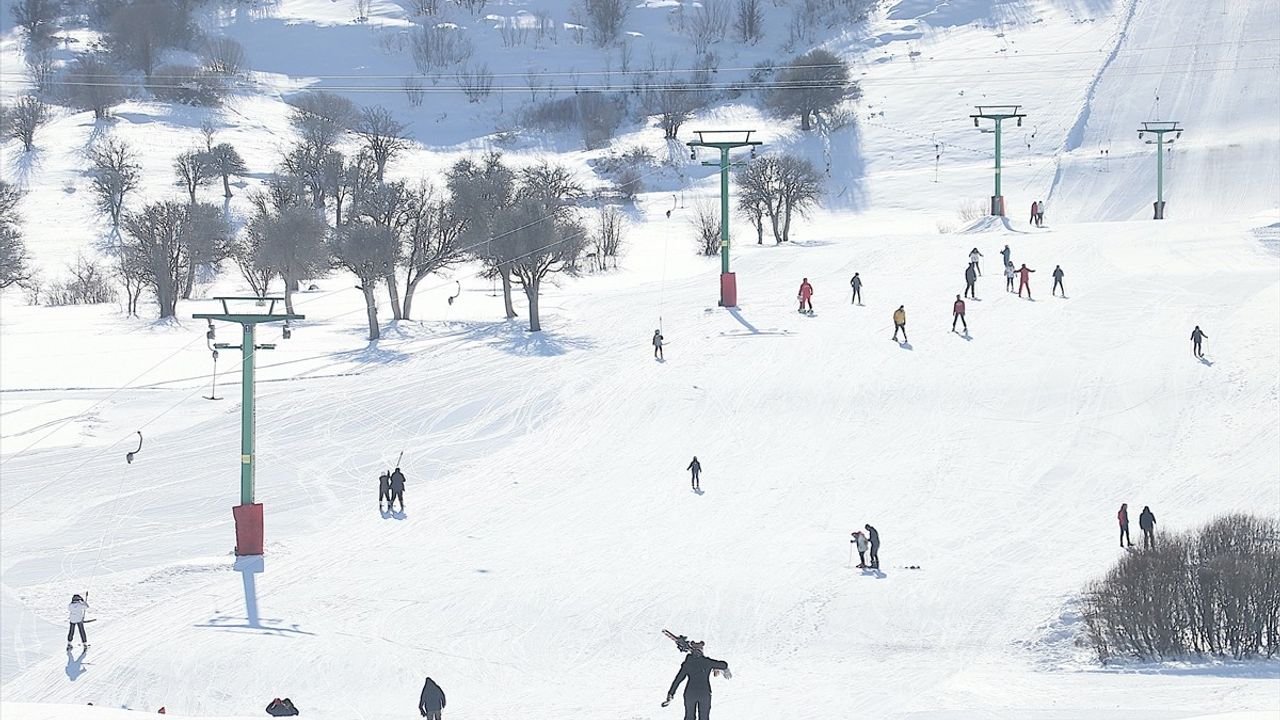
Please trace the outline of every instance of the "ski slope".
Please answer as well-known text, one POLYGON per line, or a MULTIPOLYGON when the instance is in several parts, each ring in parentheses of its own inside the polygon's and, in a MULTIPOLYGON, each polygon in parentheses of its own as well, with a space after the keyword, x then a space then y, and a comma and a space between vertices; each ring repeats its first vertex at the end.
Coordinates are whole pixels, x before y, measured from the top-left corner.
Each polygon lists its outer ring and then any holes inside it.
MULTIPOLYGON (((718 260, 692 256, 688 215, 718 184, 693 162, 682 167, 689 202, 665 217, 682 185, 666 178, 638 201, 620 272, 565 280, 546 290, 542 335, 500 321, 501 303, 473 273, 438 280, 420 294, 424 321, 390 326, 370 345, 352 279, 336 273, 298 301, 308 320, 260 362, 258 498, 267 509, 265 566, 250 580, 233 566, 231 505, 238 501, 239 384, 232 351, 219 364, 218 401, 207 401, 210 362, 199 323, 123 320, 114 307, 27 308, 14 293, 0 298, 0 637, 1 715, 20 719, 133 717, 118 707, 192 717, 258 717, 271 697, 291 696, 308 718, 412 718, 424 674, 446 689, 450 719, 495 720, 524 716, 606 720, 677 718, 659 705, 680 661, 660 628, 707 640, 708 654, 731 663, 734 679, 714 682, 718 718, 1131 718, 1251 720, 1280 712, 1280 672, 1274 662, 1097 666, 1082 646, 1075 597, 1116 559, 1113 515, 1120 502, 1152 506, 1164 530, 1188 528, 1224 511, 1280 513, 1280 252, 1277 248, 1280 102, 1274 82, 1280 24, 1270 3, 910 0, 886 4, 867 29, 829 40, 859 65, 858 123, 824 138, 806 137, 744 105, 719 106, 686 127, 754 124, 770 148, 830 164, 828 208, 797 224, 794 245, 734 244, 740 309, 715 307, 718 260), (1028 125, 1006 135, 1004 180, 1012 224, 966 224, 956 210, 990 194, 990 141, 967 118, 974 103, 1024 102, 1028 125), (1161 115, 1188 126, 1167 167, 1168 222, 1148 222, 1155 161, 1133 131, 1149 114, 1157 85, 1161 115), (71 591, 91 590, 93 646, 84 658, 62 652, 63 612, 71 591), (986 255, 966 338, 947 331, 970 248, 986 255), (375 480, 403 448, 408 487, 404 517, 377 512, 375 480), (881 574, 850 568, 847 535, 869 521, 883 534, 881 574), (1005 294, 997 254, 1005 244, 1032 269, 1033 302, 1005 294), (1031 230, 1018 209, 1046 197, 1049 228, 1031 230), (815 317, 793 311, 801 277, 814 283, 815 317), (1197 323, 1207 332, 1208 363, 1191 359, 1187 337, 1197 323), (908 311, 909 346, 888 341, 897 305, 908 311), (703 495, 691 494, 684 468, 695 453, 704 465, 703 495), (653 362, 647 340, 660 324, 668 341, 665 364, 653 362), (855 270, 864 278, 864 308, 849 305, 847 281, 855 270), (1053 265, 1064 268, 1068 299, 1049 298, 1053 265), (140 428, 147 439, 135 463, 123 462, 140 428)), ((337 3, 287 0, 266 20, 237 15, 227 25, 280 94, 353 69, 390 70, 337 3), (313 64, 295 59, 301 46, 341 48, 313 64)), ((57 118, 38 165, 22 164, 28 233, 39 264, 56 269, 101 230, 78 180, 78 154, 96 128, 77 115, 57 118)), ((167 175, 171 152, 191 142, 204 113, 131 101, 114 130, 145 146, 146 197, 177 197, 167 175)), ((494 106, 413 116, 419 147, 394 173, 429 177, 456 157, 490 146, 494 106)), ((286 106, 271 92, 239 101, 217 119, 258 175, 269 171, 287 133, 286 106)), ((516 163, 551 155, 587 173, 589 154, 543 137, 509 149, 516 163)), ((658 38, 667 4, 646 2, 636 30, 658 38)), ((757 62, 772 48, 725 50, 736 65, 757 62)), ((396 6, 374 3, 377 21, 396 27, 396 6)), ((208 293, 243 291, 230 271, 208 293)), ((585 62, 586 51, 561 49, 560 62, 585 62)), ((618 145, 654 137, 636 126, 618 145)))

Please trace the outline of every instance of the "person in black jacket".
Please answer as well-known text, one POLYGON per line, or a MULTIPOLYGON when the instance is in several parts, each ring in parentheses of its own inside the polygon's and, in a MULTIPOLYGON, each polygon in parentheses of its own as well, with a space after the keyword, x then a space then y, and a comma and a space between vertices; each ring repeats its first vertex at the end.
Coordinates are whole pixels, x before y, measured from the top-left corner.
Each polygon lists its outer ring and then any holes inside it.
POLYGON ((385 472, 379 476, 379 506, 385 501, 390 502, 390 491, 391 475, 389 472, 385 472))
POLYGON ((396 467, 390 477, 390 494, 388 502, 388 511, 390 511, 392 506, 397 499, 400 504, 400 512, 404 512, 404 506, 403 495, 405 487, 405 477, 400 468, 396 467))
POLYGON ((701 466, 698 459, 695 455, 686 469, 691 471, 691 477, 692 489, 696 491, 700 489, 700 478, 701 466))
POLYGON ((1193 345, 1192 350, 1194 356, 1198 358, 1203 358, 1203 354, 1201 348, 1202 340, 1209 337, 1196 325, 1190 337, 1193 345))
POLYGON ((1156 523, 1156 518, 1148 506, 1144 506, 1143 510, 1139 517, 1139 524, 1143 534, 1143 543, 1144 549, 1154 549, 1154 526, 1156 523))
POLYGON ((666 700, 661 704, 664 708, 672 701, 680 684, 686 681, 684 693, 685 720, 709 720, 711 699, 710 675, 714 671, 724 672, 728 677, 728 664, 723 661, 709 658, 703 655, 704 642, 690 642, 691 652, 687 655, 670 687, 666 700))
POLYGON ((280 699, 276 697, 266 708, 265 712, 274 717, 283 717, 298 716, 300 713, 289 698, 280 699))
POLYGON ((441 720, 441 712, 446 704, 446 698, 444 692, 431 678, 427 677, 420 696, 419 708, 421 715, 429 720, 441 720))
POLYGON ((852 290, 852 302, 855 304, 862 305, 861 293, 862 281, 858 272, 855 272, 850 282, 852 290))
POLYGON ((870 567, 878 570, 879 566, 878 550, 880 546, 880 538, 877 529, 869 524, 865 524, 864 527, 867 532, 870 545, 870 558, 871 562, 870 567))

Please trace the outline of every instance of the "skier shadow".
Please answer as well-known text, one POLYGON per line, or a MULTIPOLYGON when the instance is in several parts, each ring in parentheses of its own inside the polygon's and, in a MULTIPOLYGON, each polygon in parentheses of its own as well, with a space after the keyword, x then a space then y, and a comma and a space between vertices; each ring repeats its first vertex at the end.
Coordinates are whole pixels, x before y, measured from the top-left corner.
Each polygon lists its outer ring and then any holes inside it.
POLYGON ((704 491, 699 488, 696 488, 692 490, 693 493, 699 496, 705 495, 705 491, 704 491))
POLYGON ((67 649, 67 660, 66 673, 69 679, 74 682, 86 671, 83 662, 87 654, 87 647, 80 652, 78 657, 73 655, 73 650, 67 649))
POLYGON ((386 519, 390 519, 403 520, 407 518, 406 512, 402 509, 398 511, 387 510, 382 516, 386 519))
POLYGON ((913 351, 914 349, 912 345, 908 342, 904 341, 899 343, 899 348, 909 351, 913 351))
POLYGON ((967 329, 963 333, 958 336, 965 341, 972 341, 973 337, 972 337, 967 329))
POLYGON ((865 577, 869 577, 877 579, 884 579, 888 576, 878 568, 872 568, 868 567, 863 569, 861 574, 865 577))
POLYGON ((1199 358, 1200 363, 1208 367, 1211 367, 1215 364, 1207 358, 1203 356, 1199 358))

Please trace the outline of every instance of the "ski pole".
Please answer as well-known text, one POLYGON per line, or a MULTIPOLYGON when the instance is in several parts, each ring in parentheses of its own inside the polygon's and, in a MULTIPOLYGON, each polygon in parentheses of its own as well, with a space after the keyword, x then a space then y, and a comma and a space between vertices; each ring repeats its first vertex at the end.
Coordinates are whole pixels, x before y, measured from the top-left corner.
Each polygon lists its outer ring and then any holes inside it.
POLYGON ((404 451, 405 450, 401 450, 399 454, 396 462, 395 467, 400 467, 401 461, 403 457, 404 451))
POLYGON ((854 548, 855 540, 850 540, 850 556, 848 565, 851 569, 852 563, 854 552, 854 548))

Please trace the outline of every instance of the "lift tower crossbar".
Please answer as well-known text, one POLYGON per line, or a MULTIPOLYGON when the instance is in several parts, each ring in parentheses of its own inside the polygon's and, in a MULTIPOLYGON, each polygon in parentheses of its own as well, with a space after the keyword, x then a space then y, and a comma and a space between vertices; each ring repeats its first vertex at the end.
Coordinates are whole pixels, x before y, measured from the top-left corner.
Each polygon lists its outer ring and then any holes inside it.
POLYGON ((697 148, 711 148, 719 151, 720 157, 718 161, 703 161, 701 165, 719 167, 721 184, 721 223, 720 227, 721 257, 720 305, 724 307, 736 307, 736 277, 730 272, 729 195, 729 187, 730 151, 737 148, 751 147, 753 157, 755 146, 763 145, 761 141, 753 141, 750 137, 754 130, 701 130, 693 132, 699 139, 685 143, 691 150, 691 159, 697 159, 697 148))
POLYGON ((283 304, 283 297, 246 297, 228 296, 213 298, 222 305, 222 313, 195 313, 192 318, 237 323, 242 326, 242 344, 215 343, 215 349, 239 349, 242 353, 242 395, 240 481, 240 505, 233 508, 236 526, 236 555, 263 555, 263 526, 262 505, 255 503, 255 394, 254 381, 255 357, 257 350, 275 350, 275 344, 255 344, 255 328, 259 323, 286 322, 286 337, 289 321, 306 319, 304 315, 291 313, 275 314, 274 310, 278 302, 283 304), (255 310, 266 305, 266 313, 233 311, 231 304, 247 303, 255 310))
POLYGON ((1157 198, 1154 204, 1154 219, 1164 219, 1163 180, 1163 163, 1164 146, 1172 143, 1181 136, 1183 129, 1176 121, 1142 121, 1142 127, 1137 130, 1139 140, 1144 140, 1146 144, 1157 144, 1157 198), (1144 139, 1147 133, 1154 135, 1156 139, 1144 139), (1166 139, 1165 134, 1174 133, 1174 137, 1166 139))
POLYGON ((1022 124, 1022 118, 1027 116, 1020 112, 1020 105, 977 105, 977 113, 970 115, 973 120, 975 127, 980 127, 979 119, 994 120, 995 148, 994 193, 991 199, 991 205, 990 216, 1005 216, 1005 210, 1004 198, 1001 193, 1001 141, 1002 121, 1014 118, 1020 128, 1022 124))

